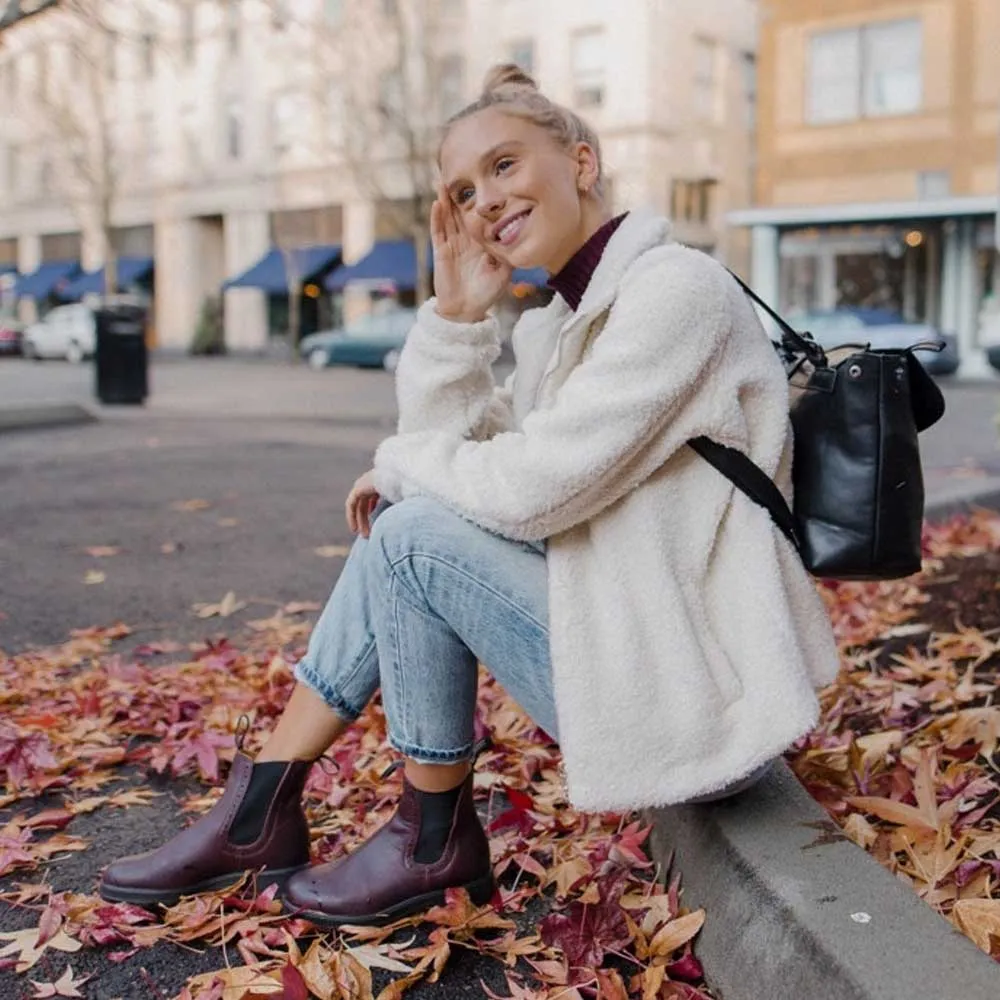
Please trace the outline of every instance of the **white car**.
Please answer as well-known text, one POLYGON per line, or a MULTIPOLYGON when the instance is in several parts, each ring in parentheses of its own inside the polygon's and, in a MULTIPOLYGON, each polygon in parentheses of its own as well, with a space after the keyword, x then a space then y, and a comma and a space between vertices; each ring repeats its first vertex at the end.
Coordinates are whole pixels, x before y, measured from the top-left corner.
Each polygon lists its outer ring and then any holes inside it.
POLYGON ((42 358, 64 358, 72 363, 79 363, 94 353, 96 345, 96 328, 94 314, 86 305, 75 304, 55 307, 40 321, 29 325, 24 331, 22 339, 22 352, 25 357, 42 358))

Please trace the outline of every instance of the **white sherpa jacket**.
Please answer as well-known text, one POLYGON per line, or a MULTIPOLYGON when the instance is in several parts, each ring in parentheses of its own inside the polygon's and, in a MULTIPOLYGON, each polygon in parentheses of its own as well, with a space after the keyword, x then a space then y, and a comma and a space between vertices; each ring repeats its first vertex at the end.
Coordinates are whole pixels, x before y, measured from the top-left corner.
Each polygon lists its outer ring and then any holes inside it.
POLYGON ((832 681, 838 666, 832 631, 820 598, 799 557, 766 513, 684 443, 700 433, 745 451, 788 492, 791 442, 785 374, 744 292, 711 257, 671 242, 668 221, 648 211, 633 211, 615 231, 575 314, 558 295, 546 308, 525 312, 513 332, 516 372, 503 388, 495 387, 490 367, 500 351, 496 323, 456 324, 436 316, 433 300, 422 307, 398 366, 399 432, 381 444, 375 458, 375 486, 392 502, 414 494, 431 495, 485 528, 516 540, 547 539, 551 654, 560 738, 571 802, 581 810, 622 810, 676 802, 723 789, 776 755, 816 724, 818 709, 814 688, 832 681))

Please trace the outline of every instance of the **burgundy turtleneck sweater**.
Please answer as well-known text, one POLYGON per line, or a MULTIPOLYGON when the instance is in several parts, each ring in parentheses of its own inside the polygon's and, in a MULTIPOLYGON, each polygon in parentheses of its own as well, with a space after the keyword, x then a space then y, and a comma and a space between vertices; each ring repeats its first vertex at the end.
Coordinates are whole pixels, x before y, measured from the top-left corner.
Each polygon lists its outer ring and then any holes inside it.
POLYGON ((623 213, 607 222, 598 229, 570 259, 559 272, 548 279, 548 286, 561 295, 573 311, 577 310, 588 285, 610 239, 627 214, 623 213))

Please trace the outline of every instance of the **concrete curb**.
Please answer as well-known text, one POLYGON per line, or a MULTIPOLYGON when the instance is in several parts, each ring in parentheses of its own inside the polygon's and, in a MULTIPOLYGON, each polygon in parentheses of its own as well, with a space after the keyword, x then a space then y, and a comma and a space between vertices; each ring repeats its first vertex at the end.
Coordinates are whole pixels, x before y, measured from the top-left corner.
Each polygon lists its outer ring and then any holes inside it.
POLYGON ((1000 967, 865 852, 847 839, 820 806, 806 792, 782 760, 756 786, 729 799, 709 804, 670 807, 648 814, 654 825, 650 841, 652 857, 665 866, 673 850, 684 881, 684 900, 689 907, 705 907, 709 916, 696 945, 711 986, 722 1000, 918 1000, 937 996, 945 1000, 996 1000, 1000 993, 1000 967))
POLYGON ((966 480, 959 480, 944 487, 938 487, 927 499, 925 510, 925 518, 932 521, 943 520, 956 514, 967 513, 977 507, 1000 509, 1000 475, 966 480))
MULTIPOLYGON (((799 783, 783 759, 755 787, 725 800, 709 804, 676 806, 649 812, 651 857, 665 867, 674 851, 678 870, 683 874, 686 905, 707 908, 708 918, 696 945, 711 986, 722 1000, 922 1000, 925 996, 948 1000, 996 1000, 1000 995, 1000 966, 971 943, 865 851, 851 842, 799 783)), ((937 521, 979 507, 1000 508, 1000 476, 960 482, 927 498, 926 518, 937 521)))
POLYGON ((95 414, 80 404, 41 404, 4 408, 0 408, 0 432, 76 425, 94 422, 98 419, 95 414))

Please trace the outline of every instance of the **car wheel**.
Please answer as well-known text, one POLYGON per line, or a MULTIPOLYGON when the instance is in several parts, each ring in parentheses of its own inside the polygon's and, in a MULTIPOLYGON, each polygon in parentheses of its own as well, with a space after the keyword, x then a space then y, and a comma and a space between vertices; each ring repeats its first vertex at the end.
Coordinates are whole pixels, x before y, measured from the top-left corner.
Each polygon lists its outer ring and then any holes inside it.
POLYGON ((81 346, 72 340, 67 347, 66 352, 66 360, 72 364, 80 364, 84 358, 84 352, 81 346))
POLYGON ((328 357, 327 351, 321 348, 316 348, 309 352, 308 357, 308 363, 309 367, 315 370, 319 370, 327 367, 328 357))
POLYGON ((397 368, 401 352, 397 349, 391 349, 383 356, 383 367, 385 371, 393 373, 397 368))
POLYGON ((28 340, 22 340, 21 347, 21 354, 26 359, 31 359, 33 358, 37 360, 37 356, 34 351, 34 348, 28 340))

